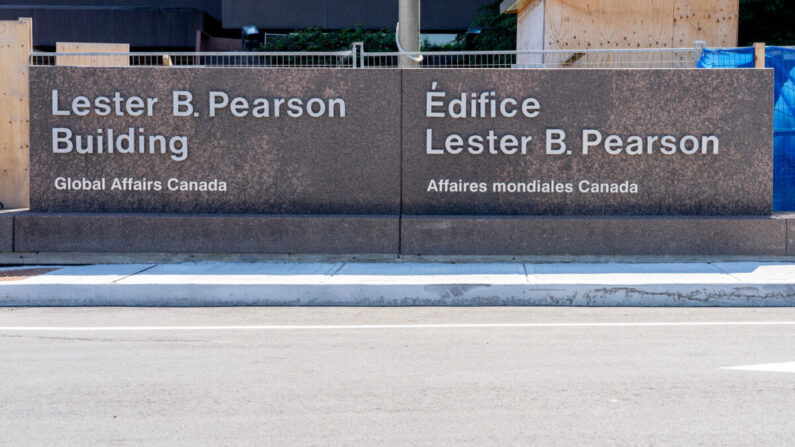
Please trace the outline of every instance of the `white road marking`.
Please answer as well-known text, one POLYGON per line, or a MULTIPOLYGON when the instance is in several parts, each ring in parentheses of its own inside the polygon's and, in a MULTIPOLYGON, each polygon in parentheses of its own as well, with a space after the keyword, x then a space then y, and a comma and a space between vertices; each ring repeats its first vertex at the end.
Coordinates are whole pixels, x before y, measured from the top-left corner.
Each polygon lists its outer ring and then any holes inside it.
POLYGON ((0 326, 0 331, 145 331, 218 331, 251 330, 333 330, 392 329, 456 329, 479 328, 554 328, 581 327, 585 328, 594 327, 659 327, 692 326, 795 326, 795 321, 708 321, 704 322, 616 322, 594 323, 463 323, 419 324, 360 324, 338 325, 219 325, 197 326, 0 326))
POLYGON ((773 363, 764 364, 748 365, 729 367, 723 367, 719 369, 752 371, 771 372, 780 372, 795 373, 795 361, 791 362, 773 363))

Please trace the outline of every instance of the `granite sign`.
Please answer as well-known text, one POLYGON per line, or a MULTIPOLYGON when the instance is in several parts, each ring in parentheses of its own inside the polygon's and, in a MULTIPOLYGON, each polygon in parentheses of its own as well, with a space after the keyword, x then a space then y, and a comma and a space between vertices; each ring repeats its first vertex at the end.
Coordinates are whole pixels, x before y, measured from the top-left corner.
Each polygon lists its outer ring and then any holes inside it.
POLYGON ((460 70, 188 68, 183 69, 31 67, 31 208, 35 211, 320 214, 461 215, 770 215, 772 200, 772 73, 764 70, 460 70))
POLYGON ((772 203, 772 76, 760 70, 554 70, 408 70, 403 73, 403 211, 407 214, 592 215, 770 215, 772 203))
POLYGON ((400 72, 396 70, 366 70, 198 68, 192 69, 31 67, 31 210, 37 211, 158 212, 192 213, 395 214, 399 212, 400 127, 400 72))

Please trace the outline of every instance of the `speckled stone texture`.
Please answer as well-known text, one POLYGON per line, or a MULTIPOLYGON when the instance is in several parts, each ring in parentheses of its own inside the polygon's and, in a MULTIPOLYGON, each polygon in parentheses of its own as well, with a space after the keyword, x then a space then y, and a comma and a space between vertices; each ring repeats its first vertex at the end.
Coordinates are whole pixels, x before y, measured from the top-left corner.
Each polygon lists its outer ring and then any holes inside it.
POLYGON ((113 68, 30 67, 31 105, 31 207, 32 211, 73 212, 240 213, 357 214, 399 214, 400 192, 400 74, 399 70, 129 67, 113 68), (114 128, 117 134, 131 127, 145 129, 144 134, 188 135, 190 153, 185 161, 172 161, 167 154, 52 154, 52 127, 69 127, 77 134, 95 134, 98 128, 114 128), (255 98, 343 98, 346 103, 346 117, 286 117, 287 106, 282 106, 280 118, 233 117, 227 108, 214 118, 208 117, 210 89, 224 91, 231 97, 244 96, 251 104, 255 98), (58 176, 91 179, 117 177, 167 181, 171 177, 187 180, 227 180, 229 192, 56 191, 53 182, 58 176), (51 116, 51 90, 58 89, 62 108, 67 106, 75 95, 111 96, 118 90, 125 98, 134 95, 158 98, 153 116, 66 116, 51 116), (172 117, 173 90, 191 90, 198 117, 172 117))
POLYGON ((14 247, 13 241, 14 233, 14 217, 22 210, 0 210, 0 252, 12 252, 14 247))
POLYGON ((770 215, 772 208, 773 70, 709 70, 701 69, 655 70, 518 70, 427 70, 405 70, 403 76, 403 212, 409 214, 542 215, 770 215), (608 154, 604 149, 592 149, 588 156, 581 155, 582 129, 597 129, 604 135, 638 136, 669 135, 673 136, 715 134, 721 139, 719 155, 664 155, 658 152, 651 155, 608 154), (444 103, 464 92, 496 91, 496 97, 535 98, 540 102, 540 115, 535 118, 426 118, 426 92, 431 91, 433 82, 438 82, 436 90, 448 93, 444 103), (448 133, 486 135, 490 128, 498 134, 533 135, 528 155, 426 154, 426 130, 433 128, 434 147, 441 147, 448 133), (487 193, 427 192, 430 179, 476 182, 574 182, 575 193, 487 193), (579 180, 598 182, 633 182, 639 185, 638 194, 600 194, 575 192, 579 180), (565 129, 571 155, 544 155, 545 133, 547 128, 565 129))
POLYGON ((0 224, 7 232, 1 234, 4 251, 11 251, 10 235, 16 233, 16 252, 125 252, 206 253, 397 254, 399 249, 403 255, 569 255, 608 256, 612 255, 777 256, 795 255, 795 220, 783 218, 749 217, 647 217, 467 216, 404 216, 399 225, 397 216, 215 215, 84 213, 15 213, 15 232, 11 231, 9 213, 0 213, 0 224))
MULTIPOLYGON (((397 253, 427 255, 781 255, 795 254, 795 224, 784 219, 733 216, 770 216, 772 205, 773 70, 403 70, 120 67, 114 68, 31 67, 31 206, 33 211, 14 218, 15 251, 270 253, 397 253), (190 141, 187 161, 173 161, 166 154, 52 154, 52 127, 68 127, 78 134, 94 134, 98 128, 144 128, 144 134, 186 135, 190 141), (233 117, 226 109, 216 118, 208 117, 208 92, 213 89, 248 98, 345 98, 346 118, 233 117), (537 118, 426 118, 426 95, 434 83, 448 94, 445 104, 462 93, 494 91, 497 99, 535 97, 542 105, 537 118), (581 130, 594 128, 604 134, 650 136, 718 135, 720 154, 609 154, 600 146, 581 154, 581 130), (75 95, 159 97, 154 117, 51 116, 51 90, 58 88, 63 108, 75 95), (86 179, 217 180, 228 182, 228 192, 132 191, 56 191, 55 177, 86 179), (426 155, 426 129, 434 129, 433 146, 439 148, 448 134, 532 135, 529 154, 426 155), (574 184, 573 193, 428 192, 430 179, 473 182, 554 182, 574 184), (638 194, 576 192, 581 179, 599 183, 637 183, 638 194), (566 130, 570 155, 544 155, 544 132, 551 127, 566 130), (171 117, 172 90, 191 90, 198 117, 171 117)), ((0 251, 10 244, 0 233, 0 251)))
POLYGON ((357 216, 263 215, 215 215, 80 213, 32 213, 16 216, 16 252, 115 252, 162 253, 232 253, 325 254, 396 253, 398 249, 398 216, 361 215, 357 216))
POLYGON ((787 252, 786 232, 787 221, 766 217, 584 217, 442 216, 403 216, 401 223, 401 252, 406 255, 569 255, 617 256, 622 255, 714 255, 785 256, 787 252))

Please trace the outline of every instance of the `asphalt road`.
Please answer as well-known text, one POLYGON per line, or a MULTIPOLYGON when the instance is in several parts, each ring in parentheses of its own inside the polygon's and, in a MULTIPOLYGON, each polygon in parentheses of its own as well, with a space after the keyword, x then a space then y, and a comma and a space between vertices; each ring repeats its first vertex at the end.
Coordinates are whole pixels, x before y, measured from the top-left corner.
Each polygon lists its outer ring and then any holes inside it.
POLYGON ((777 371, 723 369, 735 366, 795 362, 795 309, 459 308, 254 308, 172 309, 124 308, 0 309, 0 445, 367 445, 791 445, 795 435, 795 364, 766 366, 777 371))

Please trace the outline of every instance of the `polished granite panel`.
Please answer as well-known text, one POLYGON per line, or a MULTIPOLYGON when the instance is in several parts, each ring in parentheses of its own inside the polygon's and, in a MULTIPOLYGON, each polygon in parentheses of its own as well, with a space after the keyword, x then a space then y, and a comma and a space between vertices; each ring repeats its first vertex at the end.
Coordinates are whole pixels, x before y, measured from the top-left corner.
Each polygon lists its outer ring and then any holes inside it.
POLYGON ((772 210, 773 94, 773 70, 642 69, 624 70, 596 69, 496 70, 474 69, 422 69, 403 72, 403 212, 407 214, 547 215, 770 215, 772 210), (565 131, 566 152, 556 155, 546 153, 548 131, 556 129, 565 131), (691 152, 696 142, 687 135, 694 136, 699 145, 698 153, 685 154, 677 144, 674 151, 662 146, 663 137, 670 136, 691 152), (594 131, 589 137, 603 142, 583 150, 583 132, 594 131), (604 143, 614 134, 624 142, 608 147, 604 143), (701 139, 712 135, 719 139, 717 155, 713 143, 701 139), (461 94, 466 98, 466 117, 454 118, 462 114, 461 94), (428 130, 432 149, 443 154, 428 153, 428 130), (522 105, 528 97, 528 116, 523 113, 522 105), (706 142, 709 153, 700 152, 706 142))
MULTIPOLYGON (((31 207, 32 211, 69 212, 248 213, 347 214, 399 214, 400 192, 400 70, 240 68, 224 67, 193 68, 137 67, 111 68, 31 67, 31 207), (113 141, 132 131, 137 146, 132 153, 106 153, 109 130, 114 132, 113 141), (173 91, 188 91, 193 95, 194 115, 173 116, 173 91), (74 148, 70 153, 53 153, 53 128, 68 128, 74 148), (162 154, 160 141, 149 144, 151 135, 163 135, 169 145, 173 137, 185 136, 189 145, 185 160, 178 139, 162 154), (58 189, 57 178, 71 179, 79 189, 97 182, 101 190, 58 189), (77 110, 88 115, 76 116, 71 103, 82 94, 92 105, 77 110), (217 92, 214 101, 224 103, 221 93, 228 95, 228 105, 216 108, 215 117, 210 117, 211 92, 217 92), (87 147, 88 135, 93 136, 93 154, 78 154, 76 136, 81 135, 81 147, 87 147), (70 116, 52 115, 52 90, 58 90, 58 111, 69 111, 70 116), (109 115, 101 116, 107 109, 93 105, 99 96, 108 98, 109 115), (104 153, 98 153, 98 130, 102 130, 104 153), (138 135, 144 135, 144 153, 139 153, 138 135), (113 97, 120 92, 119 116, 113 97), (148 116, 148 100, 153 100, 152 115, 148 116), (130 97, 141 96, 142 108, 130 97), (339 100, 344 100, 344 118, 339 100), (226 191, 221 191, 220 182, 225 182, 226 191)), ((125 150, 130 145, 125 137, 118 146, 125 150)), ((61 148, 69 147, 65 141, 58 143, 61 148)))

